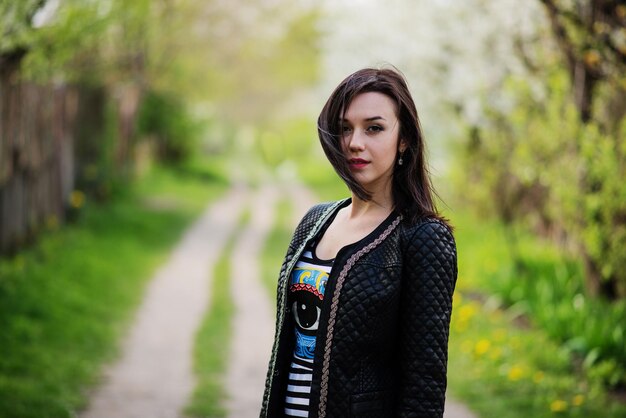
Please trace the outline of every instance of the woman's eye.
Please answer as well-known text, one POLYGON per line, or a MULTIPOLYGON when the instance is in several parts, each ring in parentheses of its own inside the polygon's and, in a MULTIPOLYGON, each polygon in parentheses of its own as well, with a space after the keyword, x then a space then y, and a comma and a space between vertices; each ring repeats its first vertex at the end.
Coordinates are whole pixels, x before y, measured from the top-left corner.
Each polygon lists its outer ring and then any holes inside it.
POLYGON ((368 132, 372 132, 375 133, 383 131, 383 129, 382 127, 377 125, 374 125, 367 128, 368 132))
POLYGON ((345 136, 345 134, 349 134, 352 130, 351 128, 347 126, 343 126, 342 128, 342 132, 345 136))

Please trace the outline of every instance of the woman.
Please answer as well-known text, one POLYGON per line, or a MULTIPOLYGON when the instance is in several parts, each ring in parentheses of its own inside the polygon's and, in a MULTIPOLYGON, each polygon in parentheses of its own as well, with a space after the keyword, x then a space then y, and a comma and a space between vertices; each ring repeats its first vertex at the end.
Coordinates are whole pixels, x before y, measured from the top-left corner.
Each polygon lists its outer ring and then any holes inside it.
POLYGON ((403 76, 393 69, 363 69, 349 76, 332 93, 318 118, 318 135, 328 159, 352 192, 352 198, 315 206, 306 214, 295 231, 280 273, 278 288, 277 328, 266 384, 261 417, 443 417, 446 384, 447 346, 452 299, 457 273, 455 243, 449 227, 437 213, 424 156, 424 145, 416 109, 403 76))

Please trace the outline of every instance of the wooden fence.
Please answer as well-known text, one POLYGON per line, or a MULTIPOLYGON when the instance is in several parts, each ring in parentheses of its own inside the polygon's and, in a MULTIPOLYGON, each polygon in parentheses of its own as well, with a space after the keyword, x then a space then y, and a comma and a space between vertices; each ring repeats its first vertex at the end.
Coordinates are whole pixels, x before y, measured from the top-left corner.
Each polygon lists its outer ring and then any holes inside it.
POLYGON ((140 96, 138 88, 122 88, 110 95, 104 87, 79 87, 63 85, 39 85, 18 80, 18 65, 9 65, 5 62, 0 68, 0 255, 12 253, 26 243, 32 241, 44 227, 64 222, 70 202, 70 197, 77 184, 82 184, 86 167, 96 167, 103 151, 110 152, 113 171, 119 171, 128 167, 132 158, 132 142, 133 128, 140 96), (113 134, 112 145, 102 146, 107 103, 113 103, 117 129, 113 134))
POLYGON ((0 253, 11 252, 35 236, 44 225, 63 220, 66 205, 74 183, 73 125, 77 106, 77 93, 64 86, 41 86, 17 81, 17 66, 4 66, 0 74, 0 253))

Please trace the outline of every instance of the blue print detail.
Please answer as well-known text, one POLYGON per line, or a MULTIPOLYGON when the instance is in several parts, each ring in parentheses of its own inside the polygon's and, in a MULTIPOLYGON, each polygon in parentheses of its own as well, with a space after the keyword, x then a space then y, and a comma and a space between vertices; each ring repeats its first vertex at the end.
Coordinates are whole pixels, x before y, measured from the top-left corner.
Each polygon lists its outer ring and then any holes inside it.
POLYGON ((293 272, 291 278, 291 284, 301 283, 310 285, 317 289, 320 294, 323 295, 325 291, 325 286, 328 279, 328 274, 324 271, 315 269, 307 268, 296 268, 293 272))
POLYGON ((301 333, 296 329, 295 331, 296 335, 295 353, 298 357, 306 359, 313 359, 316 341, 316 336, 311 336, 305 335, 301 333))

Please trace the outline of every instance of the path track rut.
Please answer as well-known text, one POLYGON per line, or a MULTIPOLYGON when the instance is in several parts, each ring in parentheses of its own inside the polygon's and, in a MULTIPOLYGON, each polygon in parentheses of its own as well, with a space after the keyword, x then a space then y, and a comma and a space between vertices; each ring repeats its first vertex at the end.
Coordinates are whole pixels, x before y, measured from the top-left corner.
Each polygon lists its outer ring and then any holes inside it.
POLYGON ((105 370, 103 385, 93 394, 89 407, 81 416, 87 418, 178 418, 196 383, 192 371, 192 354, 195 334, 207 308, 214 264, 229 236, 236 226, 240 211, 245 205, 245 191, 236 186, 223 198, 211 206, 187 231, 167 262, 156 274, 150 283, 142 304, 137 312, 135 321, 122 347, 121 358, 105 370))
POLYGON ((238 238, 233 249, 231 260, 231 291, 235 308, 233 323, 233 335, 227 376, 225 381, 228 398, 227 407, 230 417, 257 417, 260 411, 266 373, 271 349, 274 330, 274 308, 262 283, 262 270, 259 261, 268 234, 274 224, 275 206, 279 193, 275 186, 264 186, 257 191, 251 205, 251 216, 249 225, 238 238))

